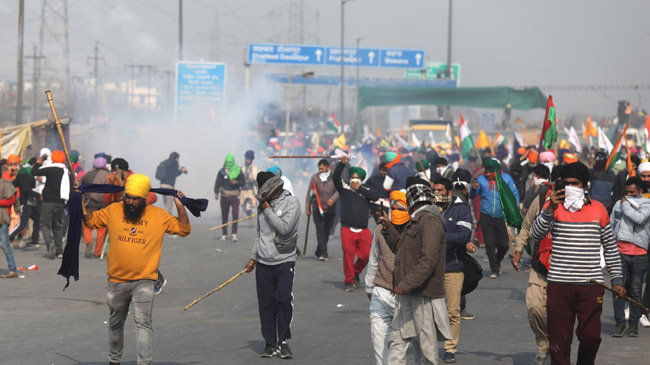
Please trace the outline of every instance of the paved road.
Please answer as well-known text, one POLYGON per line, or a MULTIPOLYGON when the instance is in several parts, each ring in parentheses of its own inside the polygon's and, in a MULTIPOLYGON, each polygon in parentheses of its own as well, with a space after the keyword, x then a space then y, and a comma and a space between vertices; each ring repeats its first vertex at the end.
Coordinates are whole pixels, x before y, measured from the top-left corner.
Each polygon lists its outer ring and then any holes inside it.
MULTIPOLYGON (((239 243, 221 242, 215 239, 219 234, 207 231, 208 227, 217 224, 217 217, 193 219, 193 232, 188 238, 166 238, 160 268, 169 282, 162 293, 154 298, 154 359, 157 364, 259 364, 278 363, 280 359, 259 359, 258 354, 264 347, 258 319, 254 277, 246 274, 185 313, 183 307, 240 271, 248 258, 255 232, 246 225, 240 226, 239 243)), ((56 274, 61 260, 48 260, 45 256, 45 248, 28 250, 15 249, 18 266, 39 265, 39 271, 24 271, 24 279, 0 280, 0 302, 3 308, 0 312, 0 363, 13 365, 64 364, 106 364, 108 359, 105 262, 80 258, 81 279, 62 292, 65 280, 56 274)), ((371 364, 373 360, 369 333, 368 300, 363 289, 348 294, 343 291, 342 256, 338 236, 330 245, 330 261, 320 262, 309 256, 298 261, 294 288, 295 306, 291 345, 295 357, 294 364, 371 364)), ((535 354, 534 338, 528 326, 525 307, 526 274, 517 275, 504 261, 504 273, 498 280, 484 279, 478 289, 468 297, 468 308, 478 318, 462 322, 458 357, 458 364, 531 364, 535 354)), ((603 320, 603 341, 597 360, 599 364, 647 364, 647 347, 650 329, 641 327, 640 338, 613 339, 610 335, 614 326, 611 299, 610 295, 605 300, 603 320)), ((123 364, 135 364, 135 341, 133 321, 131 315, 126 324, 123 364)), ((312 255, 315 248, 315 233, 312 225, 308 250, 312 255)), ((301 218, 301 233, 307 220, 301 218)), ((481 261, 484 257, 481 251, 477 256, 481 261)), ((574 358, 577 350, 574 342, 574 358)))

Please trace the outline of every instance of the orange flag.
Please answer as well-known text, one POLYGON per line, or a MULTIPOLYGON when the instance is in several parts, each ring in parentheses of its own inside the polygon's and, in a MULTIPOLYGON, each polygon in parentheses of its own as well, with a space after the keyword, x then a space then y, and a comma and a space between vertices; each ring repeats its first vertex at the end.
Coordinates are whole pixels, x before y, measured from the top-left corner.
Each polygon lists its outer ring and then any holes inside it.
POLYGON ((583 133, 583 138, 587 139, 590 136, 597 137, 598 133, 596 128, 592 120, 591 116, 589 116, 586 123, 584 132, 583 133))

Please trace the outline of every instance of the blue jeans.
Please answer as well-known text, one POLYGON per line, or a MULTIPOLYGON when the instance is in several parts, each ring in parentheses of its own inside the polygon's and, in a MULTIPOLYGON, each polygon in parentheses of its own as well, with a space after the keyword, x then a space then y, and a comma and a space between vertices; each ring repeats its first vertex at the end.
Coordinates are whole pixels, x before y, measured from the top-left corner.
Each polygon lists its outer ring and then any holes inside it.
POLYGON ((15 264, 14 254, 10 243, 9 234, 8 230, 9 226, 8 224, 2 224, 0 227, 0 238, 2 250, 4 251, 8 265, 9 271, 12 272, 17 272, 16 262, 15 264))
MULTIPOLYGON (((623 254, 620 254, 621 258, 623 280, 626 282, 626 289, 629 297, 640 302, 641 298, 642 286, 647 268, 648 264, 648 260, 647 255, 636 255, 632 256, 623 254)), ((619 324, 625 323, 625 317, 624 310, 626 301, 622 299, 618 298, 614 295, 613 305, 616 323, 619 324)), ((641 315, 641 311, 639 307, 635 305, 629 305, 629 324, 638 324, 641 315)))

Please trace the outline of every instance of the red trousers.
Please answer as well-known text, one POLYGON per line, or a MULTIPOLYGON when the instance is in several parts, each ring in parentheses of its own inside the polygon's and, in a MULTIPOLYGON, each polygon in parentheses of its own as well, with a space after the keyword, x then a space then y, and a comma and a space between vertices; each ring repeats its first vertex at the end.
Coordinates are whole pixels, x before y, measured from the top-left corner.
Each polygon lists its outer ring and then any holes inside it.
POLYGON ((569 365, 571 346, 576 316, 578 320, 578 325, 576 329, 576 334, 580 342, 578 350, 577 365, 583 365, 594 364, 601 340, 601 318, 604 289, 595 285, 582 285, 562 284, 549 282, 547 288, 547 321, 548 337, 550 344, 551 365, 569 365))
POLYGON ((343 254, 343 266, 345 279, 344 283, 354 283, 354 277, 362 272, 368 262, 372 241, 372 235, 369 229, 364 229, 358 233, 352 232, 350 228, 346 227, 341 227, 341 239, 343 254), (356 262, 354 262, 355 254, 357 258, 356 262))
MULTIPOLYGON (((100 255, 102 250, 107 231, 107 226, 102 228, 96 228, 97 235, 95 247, 94 252, 95 255, 100 255)), ((94 230, 88 229, 84 224, 83 228, 83 232, 85 244, 88 245, 92 240, 92 231, 94 230)))

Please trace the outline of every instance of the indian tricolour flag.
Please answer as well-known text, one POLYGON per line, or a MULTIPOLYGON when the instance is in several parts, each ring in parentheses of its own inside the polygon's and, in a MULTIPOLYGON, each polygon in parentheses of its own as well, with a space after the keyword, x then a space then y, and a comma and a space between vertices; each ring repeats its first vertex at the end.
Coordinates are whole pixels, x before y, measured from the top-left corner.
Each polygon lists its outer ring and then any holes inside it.
POLYGON ((507 143, 507 141, 503 135, 498 132, 497 131, 493 144, 495 147, 499 145, 506 145, 507 143))
POLYGON ((328 126, 332 131, 333 132, 337 134, 341 134, 341 126, 339 122, 335 116, 333 112, 328 119, 328 126))
POLYGON ((471 152, 474 147, 474 143, 471 136, 471 133, 465 121, 461 111, 460 116, 460 133, 461 147, 463 159, 467 159, 471 153, 471 152))
POLYGON ((650 146, 650 114, 646 114, 645 125, 645 148, 646 154, 648 154, 650 146))
POLYGON ((617 163, 620 158, 621 149, 623 146, 622 142, 624 142, 623 138, 625 137, 626 131, 629 125, 629 122, 624 128, 621 135, 618 139, 616 144, 613 149, 607 161, 606 168, 607 169, 611 169, 617 163))

